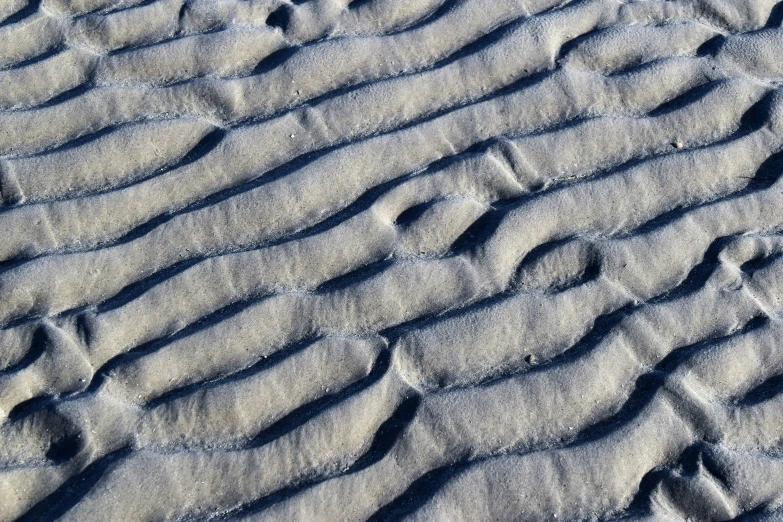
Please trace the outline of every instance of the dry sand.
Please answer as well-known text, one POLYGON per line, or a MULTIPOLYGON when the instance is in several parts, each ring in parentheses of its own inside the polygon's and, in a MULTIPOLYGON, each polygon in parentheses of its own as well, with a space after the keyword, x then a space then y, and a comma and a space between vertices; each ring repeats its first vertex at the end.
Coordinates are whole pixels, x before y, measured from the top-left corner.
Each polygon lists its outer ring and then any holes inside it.
POLYGON ((0 4, 0 521, 402 520, 487 521, 538 520, 783 520, 783 1, 761 0, 3 0, 0 4))

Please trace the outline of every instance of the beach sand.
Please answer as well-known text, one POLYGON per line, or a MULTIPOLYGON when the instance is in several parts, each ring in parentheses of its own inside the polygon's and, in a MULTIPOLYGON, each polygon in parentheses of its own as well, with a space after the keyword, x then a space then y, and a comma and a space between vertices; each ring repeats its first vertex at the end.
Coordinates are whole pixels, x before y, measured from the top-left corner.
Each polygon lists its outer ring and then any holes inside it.
POLYGON ((45 521, 413 521, 676 521, 783 520, 783 1, 761 0, 4 0, 0 5, 0 521, 45 521))

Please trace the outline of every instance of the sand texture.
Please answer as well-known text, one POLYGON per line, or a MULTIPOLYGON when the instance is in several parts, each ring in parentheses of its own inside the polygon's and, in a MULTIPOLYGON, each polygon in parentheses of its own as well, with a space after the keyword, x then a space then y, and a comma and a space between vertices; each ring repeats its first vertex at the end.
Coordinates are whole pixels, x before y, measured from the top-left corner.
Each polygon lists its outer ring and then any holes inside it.
POLYGON ((1 0, 0 5, 0 521, 129 521, 772 521, 783 517, 783 0, 1 0))

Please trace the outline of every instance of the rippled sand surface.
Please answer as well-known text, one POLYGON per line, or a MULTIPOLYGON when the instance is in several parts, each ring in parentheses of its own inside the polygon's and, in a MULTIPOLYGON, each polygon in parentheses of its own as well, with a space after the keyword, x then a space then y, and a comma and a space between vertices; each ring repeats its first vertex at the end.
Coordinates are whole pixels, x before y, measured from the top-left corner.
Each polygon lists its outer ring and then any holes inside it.
POLYGON ((6 0, 0 4, 0 521, 322 521, 440 520, 444 521, 783 520, 783 1, 757 0, 6 0))

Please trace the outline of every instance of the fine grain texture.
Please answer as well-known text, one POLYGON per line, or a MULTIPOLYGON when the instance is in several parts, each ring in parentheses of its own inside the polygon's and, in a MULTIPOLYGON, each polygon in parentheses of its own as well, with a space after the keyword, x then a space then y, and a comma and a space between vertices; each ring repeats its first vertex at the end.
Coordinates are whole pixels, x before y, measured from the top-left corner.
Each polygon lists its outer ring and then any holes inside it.
POLYGON ((0 521, 587 521, 783 521, 783 1, 759 0, 6 0, 0 3, 0 521))

